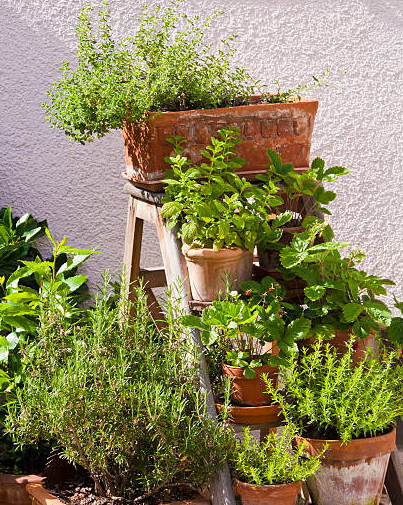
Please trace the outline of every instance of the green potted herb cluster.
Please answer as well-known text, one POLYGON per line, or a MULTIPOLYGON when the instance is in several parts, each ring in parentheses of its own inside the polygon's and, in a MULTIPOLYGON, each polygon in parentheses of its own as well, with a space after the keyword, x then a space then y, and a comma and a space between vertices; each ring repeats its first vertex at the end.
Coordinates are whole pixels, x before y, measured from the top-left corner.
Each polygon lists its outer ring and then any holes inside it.
POLYGON ((315 473, 320 465, 320 454, 314 456, 308 460, 302 458, 305 450, 304 444, 291 448, 292 441, 297 432, 289 425, 285 425, 279 433, 270 433, 260 445, 255 437, 251 435, 249 429, 244 430, 242 439, 238 440, 230 457, 230 462, 236 476, 235 485, 235 492, 240 495, 243 505, 256 505, 270 503, 270 505, 294 505, 301 488, 301 482, 315 473))
POLYGON ((276 196, 274 191, 270 194, 266 194, 234 172, 245 162, 235 154, 235 147, 240 143, 239 132, 235 127, 219 130, 220 139, 211 138, 211 142, 202 153, 207 162, 195 165, 186 157, 182 155, 182 139, 175 138, 170 140, 175 144, 176 156, 167 159, 171 166, 166 182, 166 195, 163 200, 162 217, 167 219, 167 226, 171 228, 178 226, 178 234, 184 242, 183 250, 187 262, 193 299, 205 301, 216 299, 220 291, 225 293, 225 274, 230 277, 231 289, 237 289, 240 283, 250 278, 252 273, 253 249, 263 235, 280 226, 282 221, 282 214, 273 220, 271 216, 273 207, 281 204, 282 200, 276 196))
POLYGON ((266 233, 263 241, 259 244, 258 253, 260 266, 267 270, 277 269, 280 265, 278 251, 290 243, 295 234, 303 231, 305 218, 314 215, 318 217, 319 213, 330 215, 331 213, 326 206, 336 198, 336 193, 325 189, 323 183, 332 182, 342 175, 350 173, 350 169, 340 166, 334 166, 326 168, 324 160, 318 157, 313 160, 309 169, 302 171, 297 171, 291 163, 283 163, 278 153, 268 148, 267 152, 270 162, 265 174, 257 175, 257 179, 261 182, 261 190, 270 194, 274 189, 281 188, 280 196, 284 202, 276 210, 284 215, 289 215, 288 221, 283 220, 282 227, 275 234, 266 233), (280 230, 282 236, 278 236, 280 230))
POLYGON ((289 367, 282 369, 283 391, 279 392, 267 379, 267 390, 280 406, 286 421, 295 425, 302 437, 296 437, 296 445, 304 443, 308 457, 320 455, 326 445, 327 449, 322 458, 322 465, 318 473, 307 479, 310 495, 314 505, 333 505, 336 496, 339 505, 365 505, 379 502, 390 453, 394 450, 396 433, 393 425, 397 416, 402 415, 403 369, 396 352, 383 352, 376 355, 367 352, 362 361, 354 362, 353 340, 349 340, 345 354, 341 357, 334 347, 320 339, 310 350, 303 349, 299 356, 295 352, 289 367))
POLYGON ((163 179, 167 166, 163 158, 170 155, 171 149, 164 139, 173 134, 185 136, 189 141, 186 153, 195 163, 200 160, 199 148, 224 125, 238 124, 244 131, 245 142, 240 148, 240 156, 249 153, 246 170, 261 170, 264 160, 262 146, 280 149, 285 159, 297 166, 308 166, 312 132, 318 101, 301 100, 301 93, 324 83, 322 79, 314 78, 312 86, 299 86, 295 89, 259 96, 263 87, 254 82, 243 68, 233 67, 231 60, 235 51, 232 37, 223 40, 215 52, 205 39, 206 32, 221 13, 216 10, 205 16, 192 16, 184 12, 186 3, 182 0, 176 0, 165 6, 144 7, 135 34, 119 42, 112 37, 111 15, 106 2, 97 12, 97 31, 93 26, 93 7, 87 7, 82 10, 77 28, 78 39, 77 64, 63 63, 61 78, 48 93, 50 100, 45 105, 49 122, 76 141, 84 143, 115 129, 123 129, 127 178, 134 181, 150 182, 163 179))

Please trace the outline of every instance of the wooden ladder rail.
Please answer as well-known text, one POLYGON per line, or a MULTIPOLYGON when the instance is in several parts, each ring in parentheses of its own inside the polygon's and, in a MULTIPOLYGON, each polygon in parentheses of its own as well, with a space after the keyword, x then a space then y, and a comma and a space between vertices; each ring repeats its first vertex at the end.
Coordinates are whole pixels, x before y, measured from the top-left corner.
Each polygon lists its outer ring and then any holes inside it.
MULTIPOLYGON (((167 285, 176 291, 174 294, 180 301, 181 308, 184 313, 190 313, 188 302, 191 300, 186 263, 181 251, 181 242, 177 238, 174 230, 167 229, 161 216, 161 199, 164 194, 145 191, 128 182, 123 189, 129 194, 129 199, 124 254, 125 280, 126 295, 132 300, 134 295, 130 288, 133 283, 141 277, 149 283, 146 287, 151 315, 158 324, 163 320, 163 314, 150 288, 162 286, 165 279, 167 285), (164 269, 148 270, 140 269, 141 250, 144 220, 153 223, 156 227, 163 261, 164 269)), ((234 493, 228 466, 224 465, 210 484, 210 489, 212 505, 235 505, 234 493)), ((216 419, 216 408, 203 352, 198 352, 199 358, 199 375, 201 391, 206 394, 206 411, 211 418, 216 419)), ((196 330, 190 333, 193 343, 199 351, 202 351, 202 345, 199 334, 196 330)))

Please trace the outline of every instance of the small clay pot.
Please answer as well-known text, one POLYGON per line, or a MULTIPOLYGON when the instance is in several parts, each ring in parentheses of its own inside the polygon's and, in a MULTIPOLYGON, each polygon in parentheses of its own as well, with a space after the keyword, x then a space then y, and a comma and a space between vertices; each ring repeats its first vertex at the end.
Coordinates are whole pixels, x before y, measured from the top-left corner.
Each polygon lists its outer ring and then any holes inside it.
POLYGON ((277 387, 278 375, 278 368, 267 365, 255 368, 255 378, 246 378, 244 375, 244 367, 237 367, 222 363, 222 369, 224 377, 230 377, 231 381, 231 397, 233 401, 243 406, 256 406, 269 405, 271 401, 271 396, 266 393, 266 385, 262 378, 262 374, 267 374, 275 387, 277 387))
POLYGON ((241 497, 243 505, 295 505, 296 500, 298 495, 301 490, 301 484, 299 481, 286 484, 260 486, 236 480, 235 482, 234 489, 235 493, 241 497))
POLYGON ((381 496, 390 454, 394 450, 396 439, 396 430, 394 426, 389 432, 381 436, 357 439, 344 443, 339 440, 327 440, 296 437, 295 442, 299 444, 304 441, 307 454, 316 455, 322 451, 326 444, 328 447, 322 458, 321 466, 317 473, 307 479, 307 485, 313 505, 335 505, 335 497, 337 497, 337 505, 376 505, 380 503, 381 496))
MULTIPOLYGON (((229 409, 231 416, 231 421, 236 424, 243 425, 249 425, 272 424, 273 426, 279 426, 283 418, 281 414, 281 410, 279 405, 247 406, 240 406, 230 405, 229 409)), ((217 413, 221 413, 223 405, 219 404, 216 404, 217 413)))
POLYGON ((239 248, 233 249, 223 249, 216 251, 207 248, 201 249, 190 248, 185 245, 182 249, 186 261, 193 300, 204 301, 209 301, 217 299, 220 293, 224 296, 226 289, 226 276, 229 276, 230 290, 237 290, 240 284, 250 279, 252 275, 253 259, 253 255, 250 251, 246 251, 239 248))

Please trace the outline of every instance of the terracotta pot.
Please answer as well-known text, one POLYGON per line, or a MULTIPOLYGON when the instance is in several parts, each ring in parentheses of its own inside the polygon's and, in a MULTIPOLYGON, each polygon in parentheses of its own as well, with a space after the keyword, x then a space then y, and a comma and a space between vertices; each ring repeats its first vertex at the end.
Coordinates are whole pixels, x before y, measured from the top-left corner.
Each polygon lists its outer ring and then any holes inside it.
MULTIPOLYGON (((318 102, 313 100, 304 100, 299 102, 275 104, 254 103, 247 105, 233 107, 156 113, 149 113, 145 123, 126 122, 122 131, 124 143, 126 170, 126 178, 135 181, 154 181, 163 179, 168 165, 163 158, 173 155, 172 145, 166 142, 166 138, 176 134, 186 138, 187 142, 183 155, 188 157, 195 163, 199 163, 203 160, 200 152, 211 140, 211 136, 216 136, 217 130, 226 126, 232 126, 240 129, 242 142, 236 149, 238 155, 247 161, 241 171, 264 172, 264 165, 268 163, 266 148, 274 149, 282 156, 283 162, 291 163, 296 167, 305 167, 309 165, 311 138, 318 102)), ((252 97, 256 103, 261 97, 252 97)))
MULTIPOLYGON (((372 349, 373 352, 377 352, 378 348, 378 342, 376 338, 376 334, 371 334, 364 338, 357 338, 354 343, 354 351, 352 357, 352 362, 357 364, 364 359, 367 349, 372 349)), ((328 343, 332 346, 336 348, 340 355, 344 355, 347 350, 347 343, 350 338, 352 332, 351 328, 347 330, 343 330, 335 329, 335 335, 332 339, 324 341, 324 344, 328 343)), ((311 348, 316 341, 316 339, 311 337, 312 338, 303 339, 297 342, 298 348, 304 347, 311 348)))
POLYGON ((253 259, 253 255, 250 251, 245 251, 239 248, 233 249, 221 249, 219 252, 212 249, 196 249, 184 247, 183 250, 186 260, 192 296, 194 300, 205 301, 209 301, 217 299, 220 292, 224 295, 226 288, 225 278, 227 273, 229 276, 231 290, 237 290, 240 284, 245 281, 250 279, 252 275, 253 259))
POLYGON ((285 484, 261 486, 245 483, 236 479, 235 484, 235 493, 241 497, 243 505, 295 505, 296 500, 301 488, 301 482, 296 482, 285 484))
POLYGON ((26 488, 27 485, 39 484, 45 478, 35 475, 20 475, 0 474, 0 503, 3 505, 32 505, 32 502, 26 488))
POLYGON ((278 376, 278 368, 265 365, 255 368, 255 378, 248 378, 244 377, 244 367, 237 367, 222 363, 222 369, 224 377, 230 377, 231 381, 231 398, 240 405, 251 406, 258 406, 270 404, 271 398, 266 392, 266 385, 262 378, 262 374, 267 374, 276 388, 277 384, 278 376))
MULTIPOLYGON (((239 406, 231 405, 230 407, 231 419, 233 423, 243 425, 273 424, 273 427, 280 425, 283 418, 280 412, 281 410, 279 405, 248 406, 239 406)), ((219 414, 222 410, 222 404, 216 404, 216 409, 219 414)))
POLYGON ((346 444, 338 440, 325 440, 296 437, 296 442, 300 444, 303 439, 306 444, 308 454, 317 455, 327 443, 328 449, 323 456, 321 468, 315 475, 307 479, 307 485, 313 505, 335 505, 335 497, 337 497, 337 505, 379 505, 388 464, 390 453, 394 450, 396 439, 396 430, 393 426, 389 433, 380 436, 353 440, 346 444))

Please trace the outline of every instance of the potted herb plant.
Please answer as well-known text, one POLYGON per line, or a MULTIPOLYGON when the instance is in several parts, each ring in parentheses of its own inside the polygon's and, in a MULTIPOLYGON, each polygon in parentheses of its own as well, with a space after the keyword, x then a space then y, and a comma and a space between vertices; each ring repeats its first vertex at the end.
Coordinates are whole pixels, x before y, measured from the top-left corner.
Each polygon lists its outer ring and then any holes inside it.
MULTIPOLYGON (((362 358, 364 339, 371 343, 382 328, 389 327, 392 319, 391 309, 377 297, 387 294, 385 286, 395 284, 391 280, 368 274, 364 271, 357 268, 358 264, 365 256, 363 252, 358 250, 349 253, 342 257, 340 250, 348 245, 339 242, 329 241, 314 245, 315 237, 325 228, 331 228, 324 223, 312 222, 306 231, 296 234, 289 246, 283 248, 280 254, 281 263, 288 273, 303 279, 306 283, 303 299, 291 309, 296 314, 303 315, 312 321, 311 336, 335 336, 334 343, 341 350, 345 350, 345 343, 351 333, 357 336, 360 349, 356 359, 362 358)), ((332 236, 331 230, 325 233, 332 236)))
POLYGON ((319 215, 319 213, 330 215, 331 213, 326 206, 336 198, 336 194, 332 191, 325 190, 322 183, 335 181, 339 176, 350 173, 350 169, 339 166, 333 166, 326 169, 324 160, 318 157, 313 160, 310 169, 303 171, 297 171, 291 163, 283 163, 280 155, 271 149, 267 149, 270 164, 266 173, 257 175, 257 179, 262 182, 261 190, 267 193, 280 186, 281 190, 278 196, 282 198, 283 204, 277 207, 276 211, 288 216, 288 220, 283 219, 281 225, 273 232, 266 233, 258 248, 259 265, 267 270, 277 269, 280 265, 278 251, 290 243, 295 234, 303 231, 304 220, 306 216, 319 215))
MULTIPOLYGON (((236 169, 243 166, 244 161, 235 155, 235 147, 241 142, 238 129, 226 128, 218 131, 219 139, 211 138, 211 144, 201 151, 207 162, 195 165, 186 157, 182 155, 182 139, 171 139, 175 147, 176 156, 167 159, 172 168, 164 182, 166 183, 166 195, 163 200, 162 217, 167 219, 167 227, 178 226, 178 234, 184 242, 183 250, 187 263, 192 294, 195 300, 209 301, 217 298, 220 291, 225 294, 226 286, 225 275, 229 277, 231 289, 236 290, 240 283, 252 277, 253 250, 262 235, 262 230, 270 228, 270 216, 272 206, 278 205, 283 201, 272 194, 265 194, 259 191, 249 182, 235 173, 236 169)), ((273 227, 282 219, 280 215, 273 227)))
POLYGON ((296 437, 296 444, 303 442, 306 446, 307 456, 318 455, 326 445, 327 449, 322 458, 322 465, 318 473, 306 479, 313 505, 334 505, 336 496, 338 505, 363 505, 379 503, 390 454, 395 446, 395 429, 393 425, 395 418, 402 414, 403 370, 402 364, 396 362, 397 352, 374 354, 367 353, 361 361, 353 363, 353 340, 349 341, 345 355, 341 356, 333 346, 320 339, 310 351, 303 349, 299 356, 295 353, 289 367, 282 368, 283 390, 281 394, 267 381, 267 390, 280 406, 286 421, 295 425, 304 438, 296 437))
POLYGON ((268 435, 263 443, 259 444, 258 440, 250 434, 249 428, 244 429, 243 438, 236 443, 234 451, 230 458, 233 469, 236 475, 235 490, 241 497, 243 505, 256 505, 269 503, 273 505, 295 505, 296 499, 301 489, 301 482, 315 473, 320 465, 320 454, 304 460, 302 456, 305 450, 304 443, 291 450, 291 444, 296 432, 290 425, 282 427, 281 433, 272 433, 268 435))
POLYGON ((275 386, 277 382, 278 364, 286 364, 292 348, 296 340, 306 337, 310 328, 310 322, 302 317, 298 318, 287 324, 281 316, 281 308, 280 301, 274 296, 263 305, 252 301, 244 300, 236 293, 230 294, 226 299, 213 301, 211 306, 205 308, 200 318, 191 315, 185 316, 183 320, 185 325, 201 330, 201 340, 208 350, 218 349, 224 357, 222 368, 223 375, 230 378, 231 386, 231 398, 237 405, 256 406, 267 405, 271 403, 271 398, 266 392, 262 375, 266 374, 275 386))
POLYGON ((318 102, 311 100, 301 100, 301 92, 324 83, 315 77, 312 86, 299 86, 294 90, 254 96, 259 89, 243 68, 233 68, 230 63, 234 52, 233 37, 225 38, 215 53, 211 49, 211 45, 205 41, 205 32, 220 13, 214 12, 206 17, 190 16, 183 12, 184 0, 175 0, 165 8, 158 4, 154 8, 143 7, 136 34, 120 42, 113 39, 107 4, 98 10, 98 31, 93 29, 92 7, 85 7, 79 16, 77 62, 73 69, 69 62, 64 62, 60 79, 48 93, 50 100, 45 105, 50 123, 78 142, 84 143, 115 129, 123 129, 127 179, 149 182, 163 179, 167 167, 164 158, 172 153, 165 139, 173 134, 187 137, 189 142, 185 152, 195 163, 200 161, 200 147, 225 124, 239 126, 246 142, 238 148, 241 156, 248 152, 246 170, 260 170, 264 160, 261 146, 278 149, 286 160, 297 166, 308 166, 312 131, 318 102))

